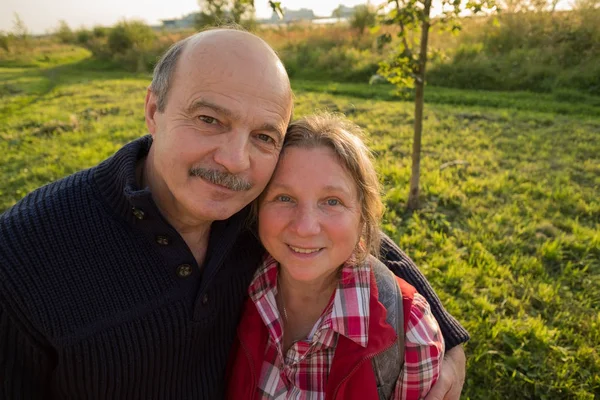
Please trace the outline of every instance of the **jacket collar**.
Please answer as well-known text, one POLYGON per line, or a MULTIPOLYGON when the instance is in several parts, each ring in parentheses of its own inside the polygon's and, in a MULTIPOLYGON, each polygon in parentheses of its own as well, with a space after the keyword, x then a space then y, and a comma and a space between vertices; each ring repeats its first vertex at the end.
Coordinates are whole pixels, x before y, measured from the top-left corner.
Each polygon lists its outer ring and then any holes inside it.
MULTIPOLYGON (((370 270, 369 265, 365 263, 358 267, 348 262, 342 266, 337 286, 330 306, 326 307, 315 333, 324 329, 336 332, 363 347, 367 347, 370 310, 369 304, 370 290, 370 270)), ((282 330, 282 319, 275 300, 278 290, 277 282, 280 265, 271 255, 267 254, 256 272, 248 290, 250 297, 255 304, 264 323, 268 328, 273 340, 277 343, 281 342, 282 330)))
POLYGON ((370 314, 368 332, 369 341, 366 347, 361 347, 352 341, 342 336, 339 337, 326 391, 326 398, 333 398, 338 385, 347 377, 348 377, 357 369, 358 365, 369 360, 378 354, 386 350, 396 342, 397 335, 393 327, 386 323, 386 318, 387 312, 385 308, 378 300, 378 293, 376 281, 372 272, 370 273, 371 285, 371 291, 369 301, 370 314))
MULTIPOLYGON (((369 311, 368 342, 365 348, 352 340, 340 335, 338 340, 334 359, 327 385, 327 398, 332 398, 339 383, 356 370, 357 365, 368 360, 392 346, 397 338, 394 328, 386 323, 386 309, 378 300, 378 294, 377 285, 372 271, 370 277, 369 311)), ((250 297, 246 303, 242 320, 238 326, 238 337, 254 372, 255 376, 259 376, 262 366, 262 362, 269 334, 253 301, 250 297)))

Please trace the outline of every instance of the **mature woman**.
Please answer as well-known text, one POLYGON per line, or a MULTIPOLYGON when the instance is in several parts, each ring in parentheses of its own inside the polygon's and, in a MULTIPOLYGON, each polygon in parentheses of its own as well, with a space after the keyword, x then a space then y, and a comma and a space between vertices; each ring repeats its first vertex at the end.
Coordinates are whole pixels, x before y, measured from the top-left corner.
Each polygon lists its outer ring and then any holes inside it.
POLYGON ((258 234, 268 253, 249 287, 249 296, 239 328, 230 370, 229 399, 415 399, 424 397, 437 379, 444 349, 442 335, 425 299, 404 281, 393 277, 371 254, 378 254, 379 223, 383 208, 376 174, 368 150, 360 139, 360 129, 345 119, 329 115, 315 115, 290 124, 277 168, 267 188, 258 200, 258 234))

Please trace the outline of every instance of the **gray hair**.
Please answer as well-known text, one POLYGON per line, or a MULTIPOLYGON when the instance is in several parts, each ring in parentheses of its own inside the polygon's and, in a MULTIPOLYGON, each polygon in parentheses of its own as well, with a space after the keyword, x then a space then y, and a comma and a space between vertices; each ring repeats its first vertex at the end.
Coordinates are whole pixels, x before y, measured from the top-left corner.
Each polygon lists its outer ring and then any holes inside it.
POLYGON ((159 112, 164 112, 166 106, 167 98, 170 86, 171 80, 179 58, 186 44, 194 36, 190 36, 173 44, 158 61, 154 69, 152 81, 150 85, 150 89, 157 99, 157 107, 159 112))

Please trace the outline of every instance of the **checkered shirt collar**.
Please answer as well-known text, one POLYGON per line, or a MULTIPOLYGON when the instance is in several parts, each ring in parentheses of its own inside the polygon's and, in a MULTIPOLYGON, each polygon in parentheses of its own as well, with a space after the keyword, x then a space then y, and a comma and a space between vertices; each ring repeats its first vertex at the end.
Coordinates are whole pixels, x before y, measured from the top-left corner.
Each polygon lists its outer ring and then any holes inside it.
MULTIPOLYGON (((361 346, 366 347, 368 342, 370 287, 371 282, 369 265, 366 261, 359 266, 346 262, 342 267, 338 283, 331 307, 327 307, 315 332, 329 329, 348 338, 361 346)), ((277 342, 281 341, 283 321, 275 302, 275 297, 277 293, 277 280, 279 268, 279 263, 270 255, 266 254, 262 263, 256 272, 249 288, 249 296, 255 304, 262 319, 269 329, 273 338, 277 342)))

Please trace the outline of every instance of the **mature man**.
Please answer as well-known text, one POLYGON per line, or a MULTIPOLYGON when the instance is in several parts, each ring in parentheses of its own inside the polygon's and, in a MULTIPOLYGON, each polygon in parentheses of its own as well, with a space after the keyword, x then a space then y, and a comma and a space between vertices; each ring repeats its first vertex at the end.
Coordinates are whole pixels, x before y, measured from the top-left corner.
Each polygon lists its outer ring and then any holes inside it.
MULTIPOLYGON (((197 34, 173 46, 159 63, 146 97, 145 116, 150 135, 132 142, 102 163, 34 191, 0 217, 0 398, 109 399, 214 399, 222 397, 229 347, 233 339, 247 287, 263 253, 259 243, 246 226, 249 203, 264 189, 273 171, 292 110, 292 95, 285 69, 271 48, 254 35, 234 30, 215 30, 197 34)), ((462 385, 465 358, 459 345, 468 334, 444 311, 428 284, 397 248, 387 242, 387 263, 428 297, 451 350, 437 390, 442 394, 450 390, 456 399, 462 385)))

